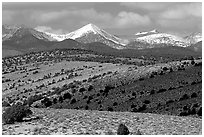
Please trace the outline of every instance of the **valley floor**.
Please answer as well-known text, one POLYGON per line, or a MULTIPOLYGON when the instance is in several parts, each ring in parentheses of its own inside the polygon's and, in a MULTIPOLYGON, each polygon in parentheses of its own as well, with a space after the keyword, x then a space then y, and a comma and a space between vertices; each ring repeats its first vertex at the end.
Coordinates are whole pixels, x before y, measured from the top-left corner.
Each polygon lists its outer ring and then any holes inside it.
POLYGON ((136 134, 138 129, 140 130, 143 135, 202 135, 202 119, 189 117, 172 116, 168 115, 162 115, 146 113, 119 112, 98 111, 94 110, 82 110, 60 109, 43 109, 33 108, 34 115, 42 118, 28 122, 17 123, 10 125, 2 125, 2 134, 5 135, 15 135, 13 134, 21 135, 25 134, 30 135, 36 134, 47 135, 47 134, 52 135, 57 135, 61 134, 65 135, 72 134, 88 134, 95 135, 99 134, 99 135, 103 134, 105 135, 116 134, 119 123, 124 123, 128 128, 131 134, 136 134))

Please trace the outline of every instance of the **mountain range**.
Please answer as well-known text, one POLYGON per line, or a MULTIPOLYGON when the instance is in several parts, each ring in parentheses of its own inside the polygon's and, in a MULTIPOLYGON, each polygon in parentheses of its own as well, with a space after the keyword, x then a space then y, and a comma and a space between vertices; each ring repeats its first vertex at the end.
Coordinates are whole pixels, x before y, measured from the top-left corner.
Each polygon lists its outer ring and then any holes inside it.
POLYGON ((136 33, 129 37, 123 38, 119 36, 113 35, 100 28, 93 24, 88 24, 74 31, 67 34, 59 35, 48 32, 43 31, 28 27, 24 25, 2 25, 2 44, 3 50, 15 50, 24 52, 25 51, 35 51, 48 49, 59 48, 79 48, 86 49, 91 47, 87 45, 92 45, 92 49, 94 44, 99 44, 99 45, 103 44, 105 45, 100 47, 108 46, 111 48, 119 50, 130 49, 134 49, 139 50, 144 49, 164 47, 169 46, 173 46, 189 48, 196 51, 200 51, 202 48, 202 34, 198 32, 190 34, 189 36, 183 37, 178 36, 162 32, 160 32, 156 29, 149 31, 140 32, 136 33))

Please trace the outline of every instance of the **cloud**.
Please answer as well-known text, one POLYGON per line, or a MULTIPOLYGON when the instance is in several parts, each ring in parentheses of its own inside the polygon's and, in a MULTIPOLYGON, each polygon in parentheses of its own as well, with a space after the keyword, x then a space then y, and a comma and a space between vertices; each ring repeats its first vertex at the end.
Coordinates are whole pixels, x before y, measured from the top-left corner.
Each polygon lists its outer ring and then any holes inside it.
POLYGON ((202 3, 186 3, 184 4, 179 6, 177 5, 173 7, 171 7, 159 14, 157 18, 156 23, 160 25, 161 27, 166 28, 170 28, 175 30, 176 31, 188 31, 186 30, 193 31, 191 30, 196 31, 194 30, 201 31, 202 29, 202 3))
POLYGON ((69 20, 75 18, 90 19, 98 21, 110 20, 111 19, 111 15, 108 13, 102 12, 98 12, 94 9, 82 9, 80 10, 67 10, 57 11, 47 12, 43 11, 39 12, 34 12, 31 17, 31 19, 39 23, 46 23, 56 21, 60 21, 60 20, 64 21, 65 20, 69 20))
POLYGON ((139 14, 133 12, 129 12, 123 11, 119 13, 118 13, 117 17, 115 19, 115 23, 116 27, 123 28, 127 28, 135 26, 139 26, 143 25, 142 26, 150 24, 150 22, 151 22, 149 17, 146 15, 143 16, 139 14))
POLYGON ((157 11, 162 10, 172 5, 176 4, 177 3, 172 3, 162 2, 164 3, 158 2, 121 2, 120 5, 123 6, 133 9, 141 9, 149 11, 157 11))
POLYGON ((47 12, 39 11, 35 12, 35 10, 30 17, 30 19, 36 22, 41 23, 45 23, 55 21, 66 16, 67 15, 67 11, 65 10, 61 10, 63 11, 59 11, 47 12))
POLYGON ((48 32, 56 34, 65 34, 69 32, 65 32, 61 29, 54 29, 48 26, 38 26, 34 28, 36 29, 36 30, 44 32, 48 32))
POLYGON ((167 19, 182 19, 190 17, 202 17, 202 3, 188 3, 190 4, 186 4, 170 8, 162 13, 161 12, 160 18, 167 19))
POLYGON ((15 12, 7 10, 6 10, 2 12, 2 20, 3 24, 6 23, 12 23, 13 16, 15 15, 15 12))

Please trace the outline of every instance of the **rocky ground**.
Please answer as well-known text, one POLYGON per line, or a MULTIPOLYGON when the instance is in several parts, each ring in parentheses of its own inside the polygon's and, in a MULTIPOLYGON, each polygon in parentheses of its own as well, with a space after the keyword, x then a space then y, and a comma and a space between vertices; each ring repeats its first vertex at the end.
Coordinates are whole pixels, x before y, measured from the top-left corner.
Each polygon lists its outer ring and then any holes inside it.
POLYGON ((109 135, 117 133, 117 129, 120 123, 125 124, 128 128, 131 134, 136 134, 138 130, 144 135, 202 135, 202 119, 189 117, 182 117, 166 115, 162 115, 145 113, 118 112, 97 111, 93 110, 81 110, 59 109, 32 109, 35 116, 39 116, 41 118, 39 119, 26 122, 18 123, 7 125, 2 125, 2 135, 34 135, 38 134, 43 135, 58 135, 62 134, 65 135, 74 134, 78 135, 83 134, 98 135, 96 134, 103 135, 109 135))

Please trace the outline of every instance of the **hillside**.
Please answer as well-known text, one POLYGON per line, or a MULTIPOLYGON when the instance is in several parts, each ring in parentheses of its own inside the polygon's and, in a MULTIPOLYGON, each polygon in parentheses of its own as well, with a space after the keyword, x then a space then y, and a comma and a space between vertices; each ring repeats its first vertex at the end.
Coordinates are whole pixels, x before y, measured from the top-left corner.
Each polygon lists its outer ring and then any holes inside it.
POLYGON ((123 123, 127 126, 129 130, 131 135, 136 135, 138 129, 144 135, 202 135, 202 120, 200 119, 188 117, 181 117, 165 115, 161 115, 145 113, 118 112, 97 111, 81 110, 59 109, 33 109, 34 115, 39 116, 41 119, 20 123, 16 123, 12 125, 2 125, 2 134, 5 135, 66 135, 101 135, 116 135, 117 129, 119 124, 123 123))

